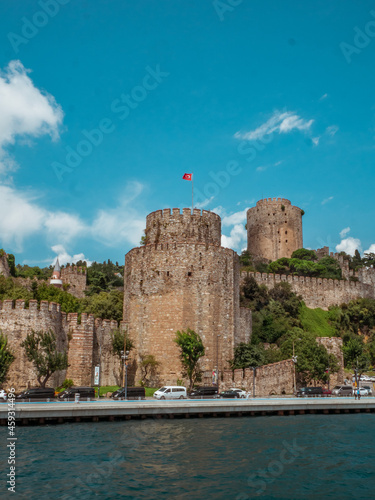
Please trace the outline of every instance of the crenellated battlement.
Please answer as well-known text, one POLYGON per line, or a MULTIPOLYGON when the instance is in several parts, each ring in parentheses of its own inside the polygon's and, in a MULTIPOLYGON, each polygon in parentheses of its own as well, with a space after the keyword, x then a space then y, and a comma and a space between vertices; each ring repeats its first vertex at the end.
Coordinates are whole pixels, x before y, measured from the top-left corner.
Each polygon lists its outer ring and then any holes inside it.
POLYGON ((9 313, 15 311, 24 311, 36 313, 47 314, 52 313, 52 315, 61 314, 61 305, 55 302, 41 301, 38 307, 38 300, 30 300, 27 308, 26 303, 24 299, 18 299, 16 300, 8 300, 0 301, 0 313, 9 313))
MULTIPOLYGON (((256 206, 258 207, 272 205, 278 204, 277 205, 291 206, 291 201, 287 199, 283 198, 267 198, 257 201, 256 206)), ((257 207, 253 207, 253 209, 255 208, 257 207)))
POLYGON ((182 211, 178 208, 170 209, 168 208, 150 213, 146 218, 146 228, 145 232, 146 238, 146 245, 151 244, 179 242, 200 242, 206 244, 212 244, 216 246, 220 246, 221 240, 221 219, 219 215, 205 210, 195 209, 183 208, 182 211))
POLYGON ((73 266, 62 267, 61 270, 61 277, 73 275, 86 275, 87 273, 87 268, 84 266, 79 266, 71 265, 73 266))
POLYGON ((259 285, 264 285, 271 290, 277 283, 286 282, 290 284, 292 289, 297 295, 301 295, 307 307, 327 309, 331 306, 335 305, 339 305, 362 297, 375 298, 374 286, 360 281, 344 280, 337 280, 322 278, 287 275, 248 272, 241 272, 241 284, 243 285, 246 277, 253 277, 259 285))

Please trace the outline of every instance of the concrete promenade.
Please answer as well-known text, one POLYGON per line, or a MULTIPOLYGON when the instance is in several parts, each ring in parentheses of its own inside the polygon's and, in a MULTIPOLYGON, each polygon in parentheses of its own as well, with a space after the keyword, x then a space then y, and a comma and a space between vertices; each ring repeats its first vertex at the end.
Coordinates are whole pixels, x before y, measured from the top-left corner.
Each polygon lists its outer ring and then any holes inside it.
MULTIPOLYGON (((353 398, 286 398, 274 398, 198 400, 158 401, 153 400, 133 401, 119 401, 107 400, 84 402, 61 402, 17 403, 15 408, 17 425, 38 425, 69 422, 98 421, 108 421, 153 418, 184 418, 262 416, 279 416, 313 414, 330 414, 375 413, 375 397, 365 397, 358 401, 353 398)), ((8 425, 7 415, 8 409, 7 403, 0 403, 0 426, 8 425)))

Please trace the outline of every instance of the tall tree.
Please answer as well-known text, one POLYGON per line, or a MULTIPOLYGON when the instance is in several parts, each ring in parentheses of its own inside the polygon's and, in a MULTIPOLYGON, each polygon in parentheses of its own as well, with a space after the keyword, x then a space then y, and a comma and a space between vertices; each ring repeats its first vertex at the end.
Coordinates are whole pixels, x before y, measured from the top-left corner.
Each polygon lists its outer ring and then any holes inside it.
POLYGON ((33 363, 36 371, 37 379, 41 387, 44 387, 52 374, 58 371, 68 369, 68 359, 67 352, 60 352, 57 350, 56 337, 52 329, 46 332, 33 330, 20 345, 25 349, 26 356, 29 361, 33 363))
POLYGON ((125 341, 126 343, 125 350, 130 352, 133 347, 133 341, 128 337, 127 332, 117 329, 111 332, 112 347, 112 353, 119 358, 121 365, 120 375, 122 380, 124 375, 123 371, 124 369, 124 365, 122 361, 122 357, 124 349, 125 341))
POLYGON ((199 360, 205 353, 205 349, 201 337, 195 332, 188 328, 187 331, 177 331, 175 340, 174 340, 180 349, 180 359, 184 370, 183 375, 188 377, 189 381, 189 390, 191 390, 196 381, 201 381, 201 371, 198 364, 199 360))
POLYGON ((10 349, 7 342, 7 337, 0 331, 0 384, 4 383, 6 379, 10 366, 15 358, 10 349))

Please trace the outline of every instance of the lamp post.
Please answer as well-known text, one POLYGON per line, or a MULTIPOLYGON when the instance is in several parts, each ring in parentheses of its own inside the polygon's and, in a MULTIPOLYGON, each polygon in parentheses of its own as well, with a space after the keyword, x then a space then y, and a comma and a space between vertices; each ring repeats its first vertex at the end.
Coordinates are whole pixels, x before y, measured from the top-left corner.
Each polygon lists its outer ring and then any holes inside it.
POLYGON ((255 398, 255 377, 256 367, 250 366, 249 368, 253 370, 253 398, 255 398))
MULTIPOLYGON (((299 357, 295 355, 295 341, 293 338, 293 353, 292 358, 294 365, 293 379, 294 393, 296 393, 296 366, 298 358, 299 357)), ((295 340, 302 340, 299 338, 295 340)))
POLYGON ((219 356, 219 337, 222 335, 218 334, 217 337, 216 348, 217 346, 216 355, 216 373, 217 389, 219 395, 219 360, 218 362, 219 356))
POLYGON ((121 351, 121 357, 123 360, 124 365, 123 368, 123 384, 125 388, 125 396, 124 398, 126 401, 127 397, 127 360, 129 356, 129 351, 121 351))

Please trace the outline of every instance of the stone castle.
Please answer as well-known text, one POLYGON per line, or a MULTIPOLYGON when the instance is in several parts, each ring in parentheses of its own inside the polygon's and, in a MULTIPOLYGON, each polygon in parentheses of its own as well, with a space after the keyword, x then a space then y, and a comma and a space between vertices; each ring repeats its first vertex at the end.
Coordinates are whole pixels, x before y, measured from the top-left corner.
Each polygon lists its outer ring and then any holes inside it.
MULTIPOLYGON (((339 255, 331 254, 340 262, 345 280, 333 280, 240 272, 239 255, 232 250, 221 246, 221 218, 208 210, 174 209, 157 210, 147 216, 144 245, 128 252, 125 257, 124 280, 124 307, 123 322, 119 325, 114 321, 99 320, 90 315, 83 314, 79 324, 77 314, 63 314, 58 304, 42 302, 39 309, 33 300, 26 309, 24 301, 4 301, 0 306, 0 329, 6 335, 17 356, 8 379, 18 389, 37 382, 29 364, 23 357, 19 345, 31 329, 53 329, 61 345, 68 348, 70 366, 66 373, 59 373, 50 383, 55 386, 65 378, 71 378, 76 385, 93 385, 94 366, 101 365, 101 385, 120 384, 120 361, 111 354, 111 331, 118 327, 127 331, 134 344, 130 362, 130 382, 138 383, 141 378, 141 362, 144 356, 153 355, 159 364, 154 384, 175 384, 182 376, 178 348, 174 341, 176 331, 191 328, 201 336, 207 352, 201 361, 205 383, 211 384, 211 374, 217 367, 222 374, 229 368, 228 360, 233 357, 234 348, 241 342, 249 342, 251 335, 251 310, 240 307, 240 292, 242 283, 247 276, 253 276, 257 282, 271 288, 280 281, 288 281, 295 292, 303 296, 307 306, 324 308, 360 297, 375 297, 375 269, 361 269, 357 274, 350 272, 346 261, 339 255)), ((257 259, 267 261, 290 256, 296 250, 303 247, 302 219, 303 211, 284 198, 260 200, 247 214, 248 250, 257 259)), ((53 277, 69 287, 69 291, 77 296, 83 296, 86 285, 85 271, 73 267, 61 270, 60 276, 53 277)), ((326 255, 329 249, 325 248, 317 251, 319 257, 326 255)), ((289 363, 282 363, 288 374, 290 369, 289 363)), ((272 373, 280 368, 274 367, 264 371, 272 373)))

